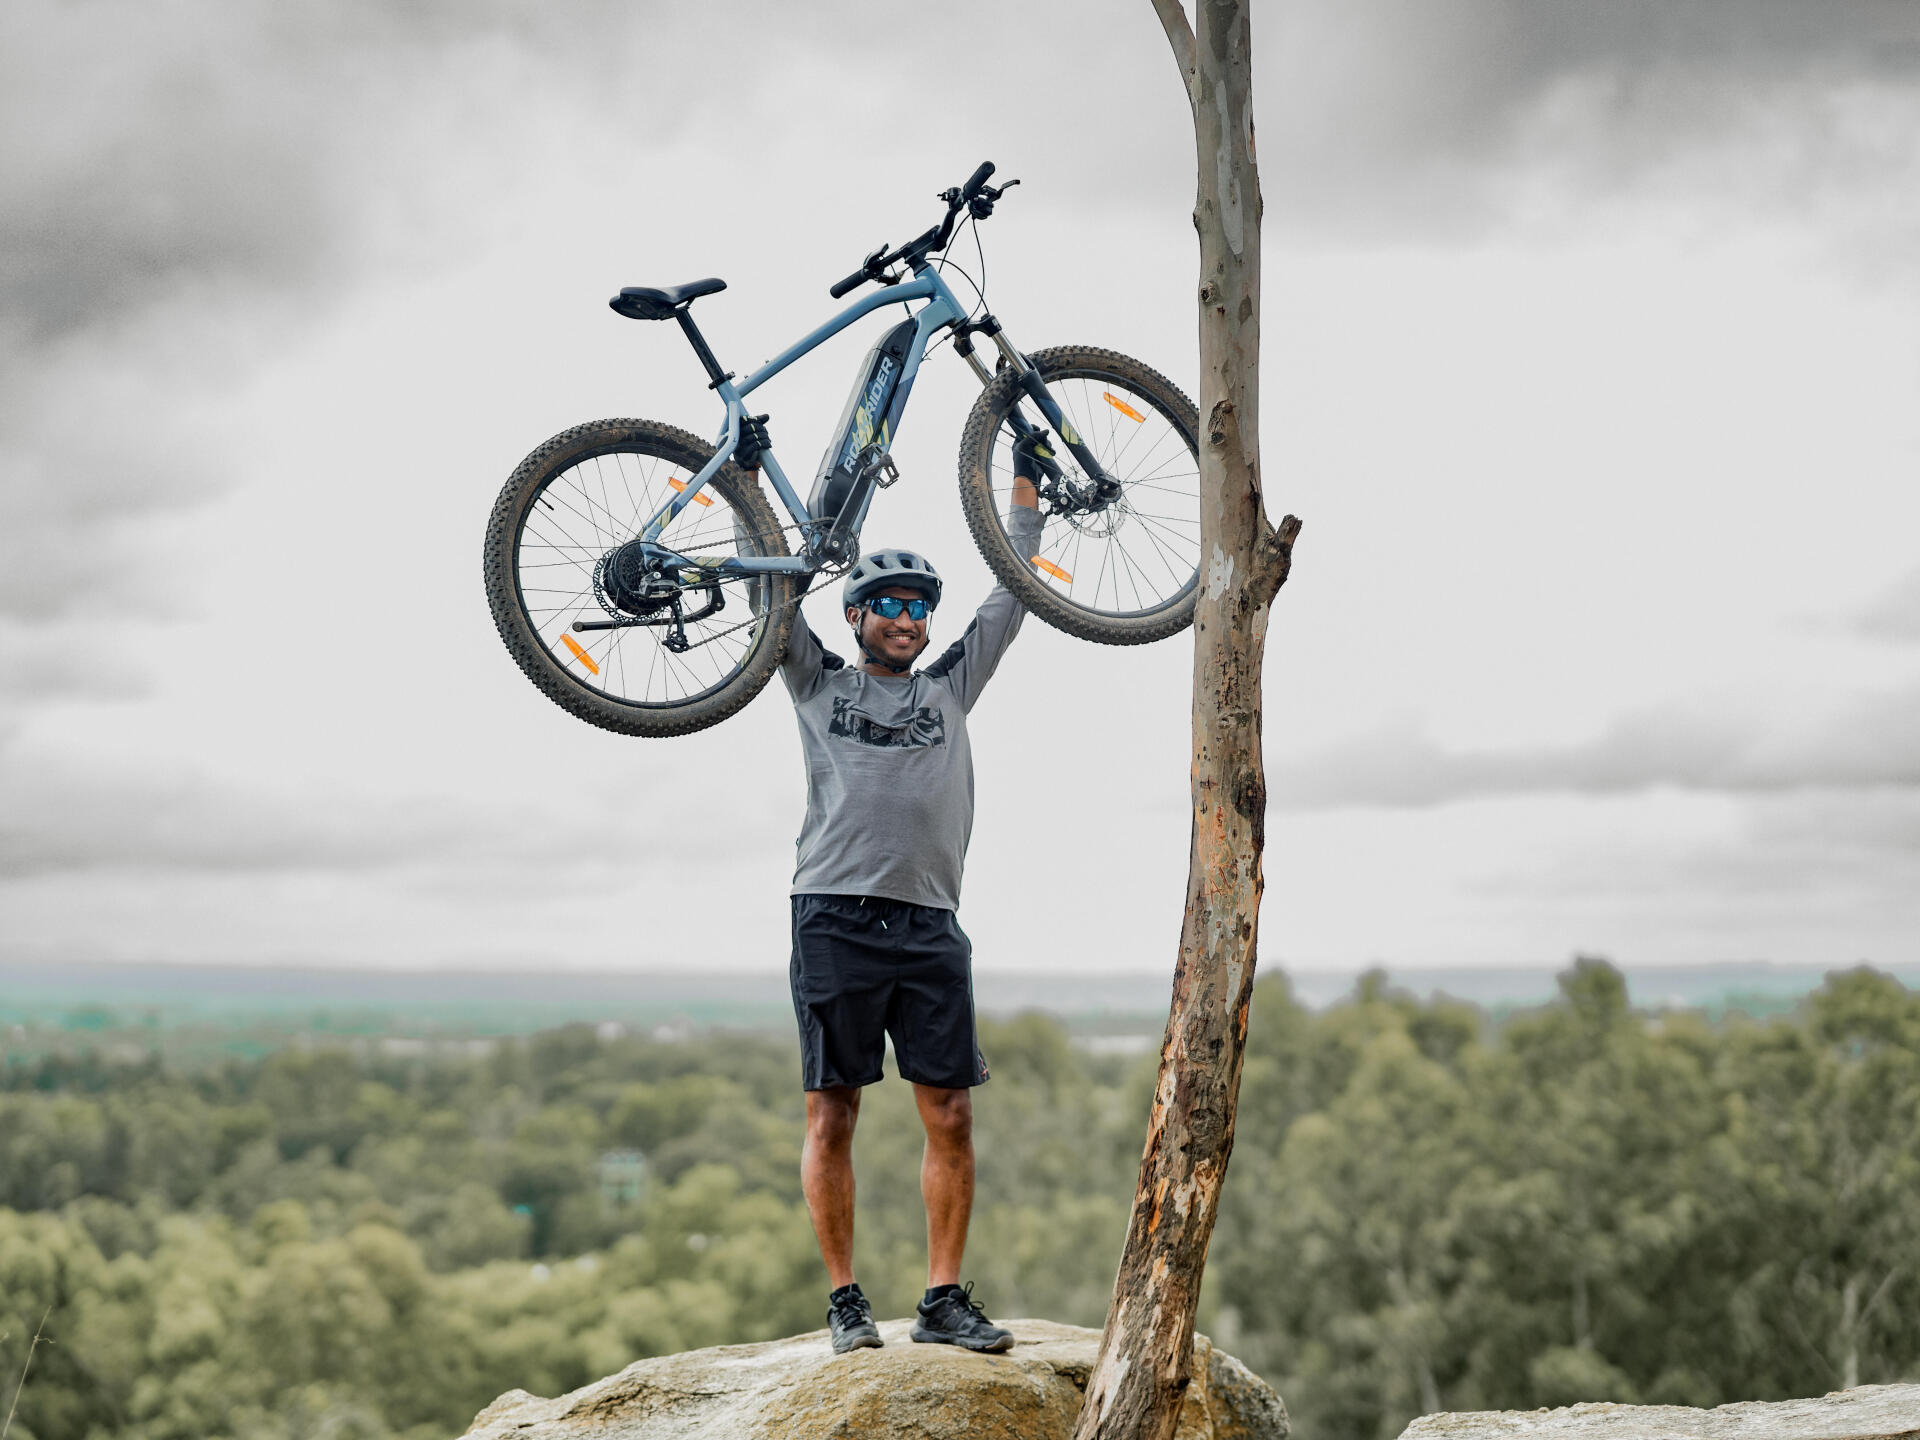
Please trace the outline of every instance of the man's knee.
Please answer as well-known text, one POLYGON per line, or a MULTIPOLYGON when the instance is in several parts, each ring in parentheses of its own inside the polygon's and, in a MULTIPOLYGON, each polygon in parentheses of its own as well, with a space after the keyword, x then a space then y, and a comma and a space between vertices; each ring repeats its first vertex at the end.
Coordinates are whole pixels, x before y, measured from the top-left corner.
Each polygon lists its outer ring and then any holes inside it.
POLYGON ((806 1092, 807 1137, 810 1144, 839 1148, 850 1144, 857 1119, 860 1092, 854 1088, 836 1088, 806 1092))
POLYGON ((942 1146, 961 1147, 970 1143, 972 1118, 971 1091, 965 1088, 939 1089, 920 1087, 918 1095, 920 1111, 929 1139, 942 1146))

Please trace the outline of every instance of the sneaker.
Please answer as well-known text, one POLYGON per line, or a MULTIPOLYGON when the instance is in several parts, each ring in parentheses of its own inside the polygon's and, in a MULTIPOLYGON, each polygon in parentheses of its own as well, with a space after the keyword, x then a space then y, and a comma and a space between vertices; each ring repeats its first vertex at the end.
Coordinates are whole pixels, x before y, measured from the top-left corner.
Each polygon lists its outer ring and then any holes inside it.
POLYGON ((871 1314, 869 1303, 856 1283, 841 1292, 835 1292, 830 1298, 828 1317, 832 1350, 838 1354, 861 1348, 881 1347, 883 1342, 871 1314))
POLYGON ((923 1301, 917 1307, 918 1317, 910 1336, 915 1342, 951 1344, 982 1352, 1003 1352, 1013 1347, 1015 1338, 1011 1331, 993 1325, 988 1319, 982 1306, 972 1299, 973 1282, 968 1282, 964 1290, 949 1289, 930 1304, 923 1301))

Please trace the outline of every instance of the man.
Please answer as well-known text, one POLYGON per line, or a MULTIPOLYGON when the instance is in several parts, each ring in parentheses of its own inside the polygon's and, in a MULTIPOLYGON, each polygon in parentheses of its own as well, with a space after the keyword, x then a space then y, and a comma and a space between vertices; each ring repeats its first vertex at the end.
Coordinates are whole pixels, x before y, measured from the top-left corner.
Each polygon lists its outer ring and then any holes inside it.
MULTIPOLYGON (((929 620, 943 587, 933 566, 911 550, 886 550, 863 556, 843 584, 844 613, 863 661, 853 668, 824 648, 799 616, 781 671, 795 705, 808 772, 808 800, 792 889, 792 992, 802 1046, 808 1120, 802 1166, 803 1187, 830 1283, 828 1325, 836 1354, 883 1343, 852 1269, 854 1183, 851 1144, 863 1086, 881 1080, 885 1037, 891 1035, 899 1074, 911 1083, 927 1139, 921 1183, 928 1216, 928 1288, 919 1304, 912 1339, 985 1351, 1006 1351, 1014 1342, 958 1284, 974 1185, 970 1089, 989 1077, 975 1038, 969 942, 954 918, 973 813, 973 777, 966 717, 1020 626, 1025 611, 1007 589, 995 586, 962 638, 921 671, 911 668, 929 643, 929 620)), ((1034 487, 1018 478, 1008 533, 1032 554, 1042 525, 1034 487)))

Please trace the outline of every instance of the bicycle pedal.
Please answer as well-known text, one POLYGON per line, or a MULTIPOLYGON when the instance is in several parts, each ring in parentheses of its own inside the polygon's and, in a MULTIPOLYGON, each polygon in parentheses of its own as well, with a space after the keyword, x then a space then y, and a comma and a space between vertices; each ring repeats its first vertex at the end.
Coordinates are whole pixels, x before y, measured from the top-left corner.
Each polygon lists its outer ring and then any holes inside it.
POLYGON ((889 488, 900 479, 900 475, 889 453, 881 453, 871 463, 870 468, 874 475, 874 482, 877 489, 889 488))

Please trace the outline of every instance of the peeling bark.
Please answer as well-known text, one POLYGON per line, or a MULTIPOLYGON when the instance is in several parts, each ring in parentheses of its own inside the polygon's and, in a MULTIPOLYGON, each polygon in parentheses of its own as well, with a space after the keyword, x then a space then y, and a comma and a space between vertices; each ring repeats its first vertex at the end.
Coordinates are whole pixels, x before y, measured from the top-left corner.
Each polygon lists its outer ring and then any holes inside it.
POLYGON ((1190 1381, 1194 1312, 1234 1133, 1235 1109, 1255 973, 1266 799, 1261 741, 1261 667, 1271 604, 1287 576, 1299 521, 1288 515, 1277 528, 1268 521, 1262 496, 1258 440, 1261 201, 1254 152, 1248 0, 1198 0, 1197 26, 1190 27, 1178 0, 1153 0, 1186 86, 1195 120, 1199 249, 1200 410, 1206 421, 1200 459, 1201 587, 1194 628, 1190 871, 1170 1010, 1143 1159, 1108 1320, 1076 1432, 1077 1440, 1167 1440, 1190 1381))

